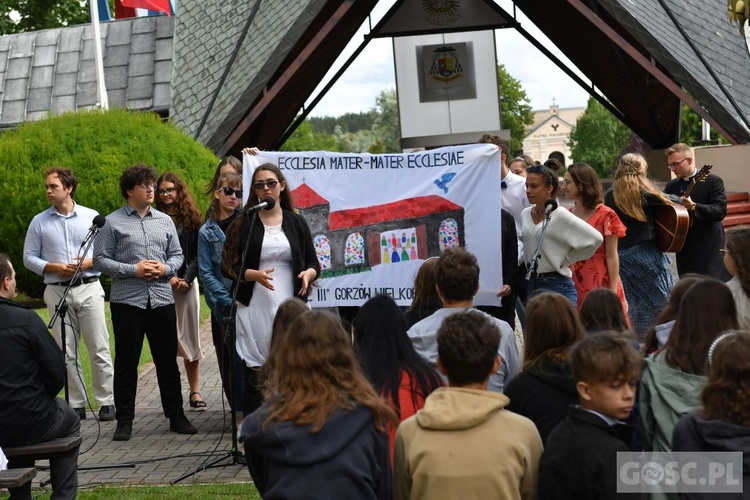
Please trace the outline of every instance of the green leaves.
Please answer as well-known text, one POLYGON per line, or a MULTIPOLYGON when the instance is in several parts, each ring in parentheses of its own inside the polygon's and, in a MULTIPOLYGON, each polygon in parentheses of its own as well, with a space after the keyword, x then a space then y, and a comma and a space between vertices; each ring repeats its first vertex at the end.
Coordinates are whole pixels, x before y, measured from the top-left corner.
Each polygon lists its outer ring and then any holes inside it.
POLYGON ((617 160, 628 141, 630 130, 595 99, 591 97, 588 101, 586 110, 582 116, 578 118, 576 126, 572 131, 570 137, 571 156, 575 162, 584 162, 588 164, 602 177, 611 177, 617 160))
POLYGON ((520 82, 511 76, 506 70, 504 65, 500 64, 497 68, 498 76, 501 119, 501 126, 505 129, 510 129, 511 133, 510 146, 511 157, 523 149, 522 145, 525 134, 525 127, 533 123, 533 114, 529 99, 520 82))

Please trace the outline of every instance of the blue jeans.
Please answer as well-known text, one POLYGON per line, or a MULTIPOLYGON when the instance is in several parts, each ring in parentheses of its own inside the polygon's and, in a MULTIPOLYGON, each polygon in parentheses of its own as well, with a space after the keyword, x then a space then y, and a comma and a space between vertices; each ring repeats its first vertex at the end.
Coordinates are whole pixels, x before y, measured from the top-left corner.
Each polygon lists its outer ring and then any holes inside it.
POLYGON ((577 303, 577 295, 574 284, 571 278, 567 277, 555 272, 543 273, 536 277, 532 276, 528 285, 528 297, 530 298, 542 291, 549 291, 558 293, 569 299, 575 308, 577 303))

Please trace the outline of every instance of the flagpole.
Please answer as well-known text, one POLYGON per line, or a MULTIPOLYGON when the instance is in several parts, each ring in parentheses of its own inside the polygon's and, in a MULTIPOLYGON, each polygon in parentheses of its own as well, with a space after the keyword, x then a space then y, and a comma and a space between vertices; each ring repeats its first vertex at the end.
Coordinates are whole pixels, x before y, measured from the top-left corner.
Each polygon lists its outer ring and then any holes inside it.
POLYGON ((89 0, 93 32, 93 37, 94 57, 96 69, 96 75, 98 95, 98 102, 102 110, 108 110, 108 97, 104 78, 103 59, 98 8, 98 0, 89 0))

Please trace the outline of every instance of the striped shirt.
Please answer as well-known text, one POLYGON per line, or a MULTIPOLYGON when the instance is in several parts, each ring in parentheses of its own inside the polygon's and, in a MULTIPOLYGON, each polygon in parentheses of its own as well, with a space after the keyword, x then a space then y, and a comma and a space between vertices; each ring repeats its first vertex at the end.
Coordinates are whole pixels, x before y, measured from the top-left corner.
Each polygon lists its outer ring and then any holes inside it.
MULTIPOLYGON (((81 245, 88 233, 94 218, 98 215, 97 211, 75 203, 72 211, 66 215, 60 214, 53 205, 35 216, 32 220, 27 231, 23 252, 23 262, 25 267, 36 274, 43 275, 45 284, 67 281, 71 278, 50 272, 43 272, 48 263, 73 263, 83 249, 81 245)), ((79 277, 83 278, 99 276, 99 272, 94 269, 86 269, 80 273, 79 277)), ((92 249, 90 248, 84 258, 92 258, 92 249)))
POLYGON ((173 304, 174 301, 169 279, 180 267, 184 260, 175 227, 169 216, 153 208, 142 218, 135 209, 126 204, 106 217, 107 223, 102 229, 94 245, 94 266, 103 273, 110 276, 112 280, 110 299, 111 303, 122 303, 143 309, 160 307, 173 304), (136 264, 143 260, 155 260, 163 263, 166 267, 166 276, 150 281, 136 276, 136 264))

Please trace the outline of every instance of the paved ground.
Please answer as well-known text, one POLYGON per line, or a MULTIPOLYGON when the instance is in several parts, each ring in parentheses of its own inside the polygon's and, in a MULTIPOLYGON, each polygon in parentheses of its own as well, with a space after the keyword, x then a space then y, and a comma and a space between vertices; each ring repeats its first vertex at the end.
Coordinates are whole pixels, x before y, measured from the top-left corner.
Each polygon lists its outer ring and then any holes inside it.
MULTIPOLYGON (((183 372, 183 395, 186 407, 186 415, 198 429, 198 434, 189 436, 176 434, 169 431, 169 421, 163 416, 154 366, 149 364, 141 373, 138 386, 136 413, 132 440, 124 442, 111 441, 117 422, 97 422, 90 411, 86 420, 82 421, 81 431, 83 439, 79 461, 79 484, 82 489, 102 485, 169 484, 182 475, 200 468, 207 462, 226 455, 231 447, 230 413, 228 407, 222 408, 223 395, 215 353, 211 340, 210 327, 206 322, 201 333, 201 340, 205 358, 201 363, 201 393, 208 405, 207 411, 193 413, 187 406, 188 384, 183 372), (86 470, 88 466, 134 464, 134 466, 106 469, 86 470)), ((233 457, 220 461, 223 467, 209 468, 181 481, 181 485, 190 481, 203 483, 228 482, 250 482, 249 473, 244 465, 233 465, 233 457)), ((48 472, 40 472, 34 482, 35 487, 48 478, 48 472)), ((178 362, 182 371, 182 363, 178 362)))

